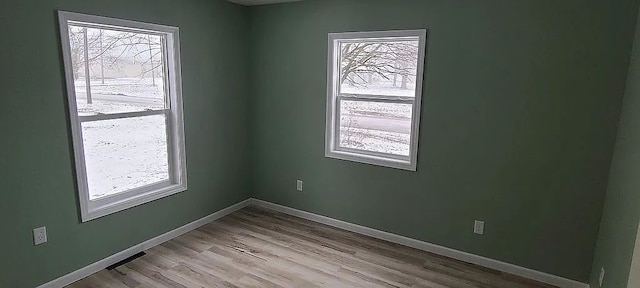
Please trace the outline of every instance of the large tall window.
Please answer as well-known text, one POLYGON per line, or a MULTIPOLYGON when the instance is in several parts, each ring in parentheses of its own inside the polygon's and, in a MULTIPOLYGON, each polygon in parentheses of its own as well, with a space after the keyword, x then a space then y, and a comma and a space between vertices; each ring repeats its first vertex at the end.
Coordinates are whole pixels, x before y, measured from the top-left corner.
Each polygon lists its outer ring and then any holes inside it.
POLYGON ((326 145, 326 156, 334 158, 415 171, 417 164, 417 152, 425 50, 426 30, 341 33, 329 33, 328 91, 326 145))
POLYGON ((178 28, 60 11, 59 16, 72 133, 82 220, 86 221, 151 201, 186 190, 186 166, 183 125, 178 28))

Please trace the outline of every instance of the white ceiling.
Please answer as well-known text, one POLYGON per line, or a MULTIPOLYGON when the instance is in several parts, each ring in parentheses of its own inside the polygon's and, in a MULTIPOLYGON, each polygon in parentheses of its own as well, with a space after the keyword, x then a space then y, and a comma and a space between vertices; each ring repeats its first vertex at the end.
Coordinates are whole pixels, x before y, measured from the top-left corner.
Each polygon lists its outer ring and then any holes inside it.
POLYGON ((228 1, 239 4, 247 6, 263 5, 268 4, 281 3, 290 2, 303 1, 301 0, 226 0, 228 1))

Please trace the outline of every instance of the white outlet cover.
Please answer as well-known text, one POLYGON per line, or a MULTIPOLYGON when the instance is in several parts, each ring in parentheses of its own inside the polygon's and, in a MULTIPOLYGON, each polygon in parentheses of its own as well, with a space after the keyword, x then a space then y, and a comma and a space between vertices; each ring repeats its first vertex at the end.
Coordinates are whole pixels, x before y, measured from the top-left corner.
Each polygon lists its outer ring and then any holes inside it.
POLYGON ((599 287, 602 287, 603 285, 603 283, 605 275, 605 271, 603 267, 602 266, 599 278, 599 287))
POLYGON ((297 180, 297 190, 299 191, 303 191, 303 181, 301 180, 297 180))
POLYGON ((47 236, 46 227, 42 227, 34 229, 33 230, 33 235, 34 245, 39 245, 47 242, 47 236))
POLYGON ((485 224, 484 221, 480 221, 476 220, 474 224, 474 232, 475 234, 484 235, 484 228, 485 224))

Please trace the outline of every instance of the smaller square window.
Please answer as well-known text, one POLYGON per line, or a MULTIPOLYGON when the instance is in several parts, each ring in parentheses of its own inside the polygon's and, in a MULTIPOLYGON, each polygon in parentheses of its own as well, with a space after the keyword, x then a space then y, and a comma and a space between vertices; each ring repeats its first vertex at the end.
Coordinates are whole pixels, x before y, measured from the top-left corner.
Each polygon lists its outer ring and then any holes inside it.
POLYGON ((329 33, 328 92, 326 134, 326 149, 325 153, 327 157, 415 171, 417 167, 417 153, 426 38, 426 30, 404 30, 398 31, 339 33, 329 33))

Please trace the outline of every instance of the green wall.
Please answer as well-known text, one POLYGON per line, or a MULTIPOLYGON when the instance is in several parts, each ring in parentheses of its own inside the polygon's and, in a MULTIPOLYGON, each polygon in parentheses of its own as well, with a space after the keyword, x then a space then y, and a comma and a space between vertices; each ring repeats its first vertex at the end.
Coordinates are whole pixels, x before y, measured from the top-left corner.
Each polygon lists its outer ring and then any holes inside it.
POLYGON ((310 0, 296 3, 250 8, 253 48, 252 123, 254 195, 258 198, 577 280, 587 282, 589 278, 629 60, 638 5, 637 1, 566 0, 562 1, 514 0, 415 0, 310 0), (327 32, 429 28, 428 50, 420 139, 418 172, 410 172, 332 159, 324 157, 327 32), (486 220, 486 236, 472 235, 473 219, 486 220), (296 192, 295 179, 305 180, 305 193, 296 192))
POLYGON ((607 193, 597 245, 595 252, 591 282, 592 287, 598 287, 598 279, 601 267, 606 269, 604 285, 605 288, 626 288, 633 254, 640 215, 640 73, 640 22, 638 22, 628 75, 626 90, 621 113, 617 139, 612 162, 607 193))
POLYGON ((2 37, 0 48, 0 82, 2 101, 0 108, 0 152, 0 174, 2 178, 0 193, 0 287, 34 287, 163 233, 248 198, 251 191, 244 172, 248 166, 248 110, 248 88, 246 82, 249 66, 247 59, 248 12, 246 8, 218 0, 57 0, 53 1, 22 0, 0 2, 0 33, 2 37), (56 13, 58 9, 176 26, 180 26, 182 55, 183 90, 189 191, 82 224, 78 214, 63 74, 56 13), (49 242, 37 247, 32 246, 31 229, 47 225, 49 242))

